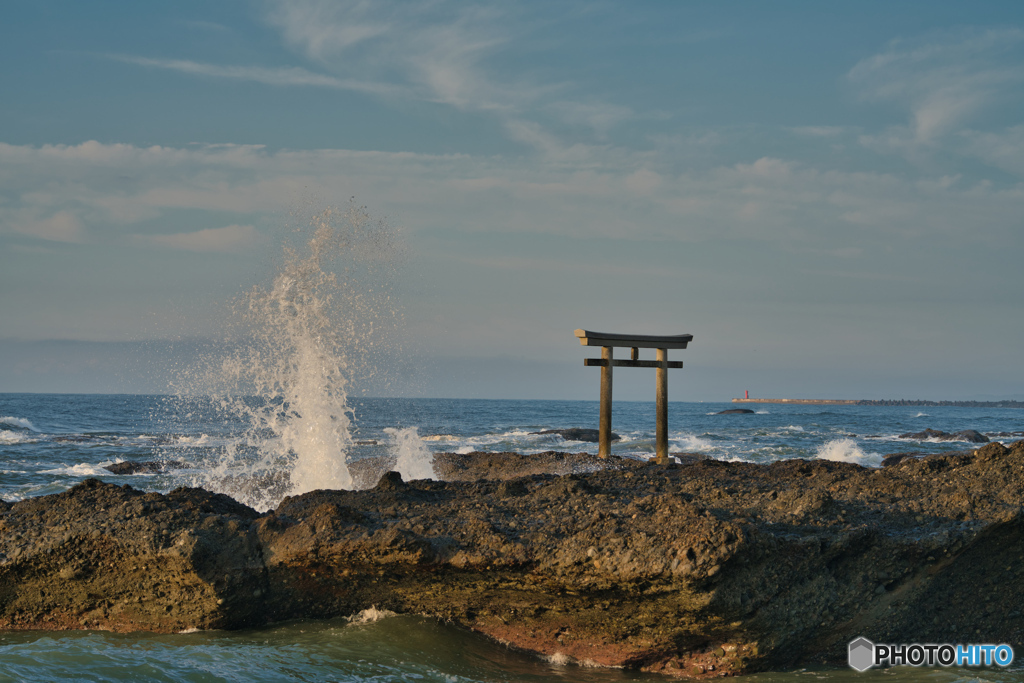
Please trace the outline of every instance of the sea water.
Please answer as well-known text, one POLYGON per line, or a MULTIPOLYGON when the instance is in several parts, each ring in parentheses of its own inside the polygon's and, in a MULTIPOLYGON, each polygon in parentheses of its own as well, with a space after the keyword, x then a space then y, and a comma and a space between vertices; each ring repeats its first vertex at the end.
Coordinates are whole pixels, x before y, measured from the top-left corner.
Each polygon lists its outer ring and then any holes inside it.
MULTIPOLYGON (((0 633, 0 680, 309 681, 523 681, 546 680, 589 681, 658 680, 636 673, 561 666, 518 653, 459 629, 409 615, 383 618, 290 623, 253 631, 192 633, 169 635, 97 633, 0 633)), ((243 451, 258 459, 250 420, 240 413, 224 410, 218 400, 167 396, 0 394, 0 498, 9 502, 62 491, 89 477, 146 490, 165 491, 201 480, 216 489, 209 467, 236 467, 238 477, 221 479, 238 494, 237 479, 247 472, 243 451), (164 472, 117 476, 103 467, 125 460, 178 463, 164 472)), ((753 414, 717 414, 735 406, 726 403, 669 403, 670 451, 700 452, 722 460, 765 462, 791 458, 830 458, 877 466, 883 456, 899 451, 938 452, 969 449, 975 444, 900 438, 901 434, 932 428, 950 432, 973 429, 1009 444, 1024 430, 1024 410, 992 408, 764 404, 753 414)), ((514 451, 528 454, 549 450, 594 452, 595 445, 534 433, 549 429, 598 426, 598 402, 369 398, 350 398, 349 460, 378 456, 419 468, 435 452, 514 451)), ((1024 681, 1024 671, 898 668, 861 674, 846 670, 803 670, 753 676, 756 681, 838 680, 961 681, 1024 681)), ((612 445, 613 454, 650 459, 654 449, 654 403, 616 402, 612 427, 622 438, 612 445)), ((273 507, 263 493, 248 502, 273 507)), ((1011 644, 1024 654, 1024 644, 1011 644)), ((259 439, 273 439, 270 430, 259 439)))

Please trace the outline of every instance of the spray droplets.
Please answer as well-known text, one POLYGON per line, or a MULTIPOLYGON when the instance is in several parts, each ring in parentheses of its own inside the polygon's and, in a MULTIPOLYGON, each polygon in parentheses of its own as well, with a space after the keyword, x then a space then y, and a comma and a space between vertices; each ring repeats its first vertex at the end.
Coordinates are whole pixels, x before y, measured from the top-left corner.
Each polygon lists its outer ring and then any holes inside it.
POLYGON ((389 334, 398 329, 390 283, 397 243, 386 222, 372 220, 365 210, 352 204, 345 213, 331 208, 313 216, 306 228, 295 231, 296 241, 284 247, 282 266, 267 285, 254 287, 234 304, 237 346, 211 374, 210 392, 222 410, 249 425, 240 443, 224 451, 222 461, 207 469, 197 484, 223 491, 260 510, 273 506, 285 495, 295 495, 321 488, 352 488, 353 481, 347 465, 354 416, 347 400, 353 383, 375 374, 378 349, 394 347, 389 334))

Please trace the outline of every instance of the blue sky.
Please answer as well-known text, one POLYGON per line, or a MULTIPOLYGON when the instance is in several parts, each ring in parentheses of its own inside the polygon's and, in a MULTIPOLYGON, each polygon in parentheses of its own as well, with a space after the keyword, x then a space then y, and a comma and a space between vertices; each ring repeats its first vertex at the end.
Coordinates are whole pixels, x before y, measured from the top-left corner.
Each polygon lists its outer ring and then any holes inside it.
MULTIPOLYGON (((291 209, 356 200, 400 230, 407 247, 399 280, 410 369, 388 392, 424 396, 597 398, 597 370, 584 368, 573 329, 695 335, 670 383, 671 400, 723 400, 738 394, 854 398, 1024 398, 1024 268, 1024 5, 1014 2, 555 2, 59 2, 10 0, 0 22, 0 283, 0 391, 159 391, 171 365, 186 365, 195 349, 220 336, 225 302, 271 273, 291 209)), ((616 397, 650 401, 654 377, 641 370, 616 374, 616 397)))

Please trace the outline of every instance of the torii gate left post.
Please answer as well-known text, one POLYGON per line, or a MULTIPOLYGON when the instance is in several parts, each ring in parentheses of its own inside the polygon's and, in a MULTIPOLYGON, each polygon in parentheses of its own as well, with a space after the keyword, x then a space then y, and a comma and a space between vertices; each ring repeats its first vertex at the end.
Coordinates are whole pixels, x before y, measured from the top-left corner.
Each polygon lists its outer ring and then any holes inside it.
POLYGON ((684 364, 680 361, 669 362, 667 358, 667 349, 685 349, 694 336, 690 334, 665 336, 600 333, 577 329, 575 335, 583 346, 602 346, 602 358, 585 358, 585 365, 602 367, 600 399, 599 457, 606 458, 610 455, 612 400, 612 370, 614 366, 656 368, 656 463, 669 464, 668 447, 667 406, 668 400, 667 369, 681 369, 684 364), (631 347, 631 360, 614 359, 613 352, 614 347, 631 347), (639 360, 639 348, 656 348, 656 361, 639 360))

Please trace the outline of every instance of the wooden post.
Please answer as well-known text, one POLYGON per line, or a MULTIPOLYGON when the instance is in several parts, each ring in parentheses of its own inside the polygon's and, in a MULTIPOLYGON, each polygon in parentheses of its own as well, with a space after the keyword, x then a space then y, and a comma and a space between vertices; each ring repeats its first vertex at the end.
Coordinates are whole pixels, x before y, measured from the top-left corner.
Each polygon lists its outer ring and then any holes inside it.
POLYGON ((657 348, 656 357, 658 364, 656 371, 656 463, 669 464, 668 445, 667 406, 668 401, 667 380, 667 349, 657 348))
POLYGON ((599 445, 598 457, 603 458, 608 458, 610 454, 612 410, 612 393, 613 347, 605 345, 602 349, 602 358, 605 362, 601 369, 600 404, 599 445))

